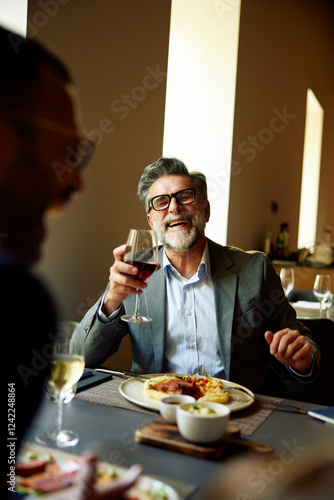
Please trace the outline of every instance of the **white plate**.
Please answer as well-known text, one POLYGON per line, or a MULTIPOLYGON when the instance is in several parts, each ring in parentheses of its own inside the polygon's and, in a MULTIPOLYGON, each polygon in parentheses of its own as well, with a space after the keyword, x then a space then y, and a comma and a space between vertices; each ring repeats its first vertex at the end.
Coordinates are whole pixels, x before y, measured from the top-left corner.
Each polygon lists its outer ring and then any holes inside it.
MULTIPOLYGON (((145 395, 143 391, 144 380, 136 378, 131 378, 126 380, 120 385, 119 390, 122 396, 129 401, 142 407, 150 410, 159 411, 159 401, 145 395)), ((224 380, 223 382, 226 387, 230 386, 239 387, 245 391, 233 390, 229 391, 230 399, 225 405, 233 412, 239 411, 249 407, 253 404, 255 397, 253 392, 239 384, 224 380)), ((161 375, 154 374, 152 377, 161 375)), ((176 374, 167 374, 171 376, 176 374)), ((215 379, 220 381, 220 379, 215 379)))
MULTIPOLYGON (((179 494, 171 487, 165 483, 157 479, 144 475, 139 478, 133 490, 129 490, 135 498, 139 488, 139 490, 147 493, 151 493, 153 498, 154 491, 161 490, 166 494, 166 500, 180 500, 179 494)), ((62 469, 69 460, 72 459, 80 463, 82 461, 82 457, 64 452, 55 449, 51 449, 30 443, 26 443, 19 455, 23 455, 27 452, 33 452, 38 456, 44 455, 46 454, 52 456, 61 468, 62 469)), ((112 467, 116 469, 120 477, 126 470, 125 468, 113 465, 106 462, 99 462, 98 469, 108 468, 112 467)), ((41 498, 48 500, 49 494, 41 495, 35 494, 31 494, 26 497, 29 500, 38 500, 41 498)), ((60 491, 64 492, 64 499, 66 496, 66 489, 56 492, 60 495, 60 491)), ((53 496, 52 492, 49 496, 53 496)))

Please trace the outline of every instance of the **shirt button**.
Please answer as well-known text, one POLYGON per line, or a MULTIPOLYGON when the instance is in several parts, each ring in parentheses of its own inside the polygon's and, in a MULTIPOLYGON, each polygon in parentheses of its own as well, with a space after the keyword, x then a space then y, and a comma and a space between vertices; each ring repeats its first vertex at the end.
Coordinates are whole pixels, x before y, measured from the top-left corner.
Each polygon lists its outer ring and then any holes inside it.
POLYGON ((187 311, 186 314, 187 316, 191 316, 192 314, 192 312, 191 311, 187 311))
POLYGON ((189 347, 191 350, 194 346, 193 343, 189 343, 189 347))

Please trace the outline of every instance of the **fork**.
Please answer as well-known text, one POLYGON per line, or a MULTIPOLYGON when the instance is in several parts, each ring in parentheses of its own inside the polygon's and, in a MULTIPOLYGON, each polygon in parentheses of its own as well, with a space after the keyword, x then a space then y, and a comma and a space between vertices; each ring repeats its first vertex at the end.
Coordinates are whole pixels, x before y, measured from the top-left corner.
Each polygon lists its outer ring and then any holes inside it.
POLYGON ((287 404, 279 403, 275 409, 280 409, 284 410, 285 409, 291 412, 303 414, 307 415, 307 411, 295 406, 287 404))

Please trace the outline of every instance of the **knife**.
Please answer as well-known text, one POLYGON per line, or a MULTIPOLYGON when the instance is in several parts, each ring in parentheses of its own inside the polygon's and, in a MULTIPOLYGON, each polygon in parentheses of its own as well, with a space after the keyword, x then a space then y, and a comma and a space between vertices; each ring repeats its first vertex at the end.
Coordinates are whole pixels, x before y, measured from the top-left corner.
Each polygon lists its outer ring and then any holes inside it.
POLYGON ((94 370, 99 372, 103 372, 112 374, 112 375, 126 379, 134 378, 139 380, 143 382, 151 378, 151 376, 128 371, 121 371, 109 369, 101 368, 95 368, 94 370))

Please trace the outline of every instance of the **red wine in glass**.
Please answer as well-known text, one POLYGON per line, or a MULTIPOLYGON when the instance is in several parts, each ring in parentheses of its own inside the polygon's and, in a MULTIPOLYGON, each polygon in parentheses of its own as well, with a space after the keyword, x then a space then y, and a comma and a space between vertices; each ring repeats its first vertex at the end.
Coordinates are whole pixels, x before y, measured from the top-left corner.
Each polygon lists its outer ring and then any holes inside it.
MULTIPOLYGON (((155 232, 151 230, 137 230, 131 229, 128 236, 127 243, 127 251, 124 257, 124 262, 132 265, 138 269, 138 274, 136 275, 136 279, 146 282, 158 266, 158 242, 155 232)), ((139 312, 140 296, 137 292, 136 297, 135 312, 132 314, 121 315, 121 320, 134 323, 141 323, 151 321, 151 318, 147 316, 141 316, 139 312)))
POLYGON ((138 273, 136 277, 138 279, 142 281, 147 281, 156 269, 158 265, 157 263, 146 262, 137 260, 125 260, 125 262, 137 268, 138 269, 138 273))

